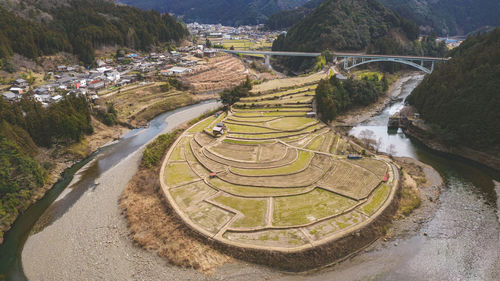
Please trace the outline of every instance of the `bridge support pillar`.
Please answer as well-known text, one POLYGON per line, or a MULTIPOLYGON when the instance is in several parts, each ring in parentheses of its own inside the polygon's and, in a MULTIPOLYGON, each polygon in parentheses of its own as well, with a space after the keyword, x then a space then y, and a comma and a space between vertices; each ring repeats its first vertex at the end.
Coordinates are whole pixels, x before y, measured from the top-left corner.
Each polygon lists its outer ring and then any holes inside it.
POLYGON ((433 71, 435 62, 433 60, 432 62, 430 72, 431 74, 433 71))
POLYGON ((346 57, 344 57, 344 69, 347 69, 348 65, 348 58, 346 57))
POLYGON ((265 65, 269 68, 271 68, 270 61, 270 55, 265 55, 265 65))

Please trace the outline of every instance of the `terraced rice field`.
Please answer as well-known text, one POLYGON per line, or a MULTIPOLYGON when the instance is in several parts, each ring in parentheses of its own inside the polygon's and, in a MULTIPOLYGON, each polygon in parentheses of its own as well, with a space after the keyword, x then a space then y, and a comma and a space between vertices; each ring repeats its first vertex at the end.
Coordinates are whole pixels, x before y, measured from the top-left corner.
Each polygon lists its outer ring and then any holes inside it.
MULTIPOLYGON (((355 160, 347 160, 346 152, 352 151, 355 146, 318 120, 305 117, 307 111, 291 111, 294 115, 289 116, 285 102, 309 90, 311 86, 263 95, 236 104, 225 116, 209 117, 194 125, 170 148, 162 168, 162 188, 168 201, 180 215, 191 227, 212 238, 239 247, 293 251, 306 248, 336 239, 358 229, 368 222, 371 216, 377 216, 385 208, 395 192, 397 170, 384 160, 372 157, 355 160), (256 101, 270 101, 283 107, 271 112, 266 107, 242 108, 242 103, 256 101), (212 137, 211 129, 217 122, 223 122, 227 128, 224 136, 212 137), (388 177, 387 182, 383 182, 384 177, 388 177)), ((312 107, 309 100, 305 105, 308 109, 312 107)))

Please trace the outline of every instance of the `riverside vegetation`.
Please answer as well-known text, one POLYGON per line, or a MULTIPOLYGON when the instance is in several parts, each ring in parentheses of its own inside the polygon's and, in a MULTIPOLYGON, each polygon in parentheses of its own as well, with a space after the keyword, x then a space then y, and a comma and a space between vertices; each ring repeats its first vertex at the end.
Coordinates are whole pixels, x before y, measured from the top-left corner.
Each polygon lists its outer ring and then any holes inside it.
POLYGON ((342 82, 333 76, 328 79, 324 79, 320 81, 315 91, 315 96, 317 104, 317 111, 321 118, 326 122, 334 120, 337 115, 350 109, 356 106, 366 106, 377 101, 379 97, 383 95, 387 90, 389 86, 387 78, 383 75, 381 77, 375 73, 376 74, 367 75, 358 81, 351 78, 342 82))

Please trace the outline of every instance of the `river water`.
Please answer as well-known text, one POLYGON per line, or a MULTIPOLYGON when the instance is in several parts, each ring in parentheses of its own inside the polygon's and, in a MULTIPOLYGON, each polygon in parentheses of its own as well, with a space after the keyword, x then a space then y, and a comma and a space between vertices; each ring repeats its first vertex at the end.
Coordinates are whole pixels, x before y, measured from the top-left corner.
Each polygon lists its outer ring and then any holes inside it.
POLYGON ((21 255, 25 242, 29 237, 41 232, 64 215, 84 194, 96 188, 100 184, 97 180, 100 176, 138 150, 158 135, 167 131, 206 112, 215 108, 221 104, 214 100, 210 100, 162 114, 152 120, 148 127, 132 130, 118 141, 102 148, 87 159, 77 164, 65 172, 62 179, 40 200, 34 204, 18 218, 11 229, 6 234, 4 243, 0 247, 0 276, 4 275, 7 280, 26 280, 21 263, 21 255))
POLYGON ((500 229, 499 210, 500 202, 499 173, 466 160, 437 153, 426 148, 419 142, 408 137, 400 130, 393 132, 388 131, 386 124, 390 116, 400 110, 404 105, 404 100, 421 81, 422 76, 415 76, 401 86, 400 100, 389 105, 380 113, 350 130, 350 134, 359 137, 363 130, 371 130, 375 139, 380 140, 380 150, 394 155, 414 158, 433 167, 439 172, 445 183, 440 196, 439 205, 434 216, 423 225, 418 233, 390 244, 385 248, 361 255, 335 268, 335 271, 328 271, 319 276, 339 277, 345 280, 357 279, 396 280, 498 280, 500 273, 500 229))

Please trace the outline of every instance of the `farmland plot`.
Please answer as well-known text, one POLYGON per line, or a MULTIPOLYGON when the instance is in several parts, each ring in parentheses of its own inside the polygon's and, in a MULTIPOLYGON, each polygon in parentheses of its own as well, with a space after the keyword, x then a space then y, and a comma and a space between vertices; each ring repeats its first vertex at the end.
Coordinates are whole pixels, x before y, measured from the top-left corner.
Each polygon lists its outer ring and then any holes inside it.
POLYGON ((248 98, 245 102, 256 102, 277 105, 277 108, 232 108, 227 115, 217 118, 212 116, 194 125, 170 148, 162 169, 163 174, 162 189, 168 201, 189 225, 212 239, 240 247, 293 251, 334 240, 371 221, 369 217, 378 215, 393 198, 397 184, 394 176, 397 172, 384 160, 366 157, 359 160, 349 160, 345 154, 355 150, 349 140, 341 137, 324 124, 315 119, 305 117, 310 105, 304 109, 288 107, 285 101, 309 98, 306 94, 312 85, 248 98), (206 131, 221 121, 227 128, 225 135, 215 137, 206 131), (386 174, 391 174, 386 183, 382 181, 386 174))

